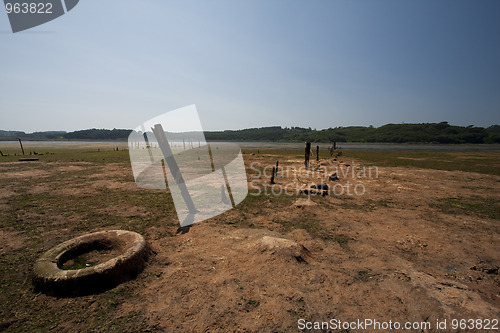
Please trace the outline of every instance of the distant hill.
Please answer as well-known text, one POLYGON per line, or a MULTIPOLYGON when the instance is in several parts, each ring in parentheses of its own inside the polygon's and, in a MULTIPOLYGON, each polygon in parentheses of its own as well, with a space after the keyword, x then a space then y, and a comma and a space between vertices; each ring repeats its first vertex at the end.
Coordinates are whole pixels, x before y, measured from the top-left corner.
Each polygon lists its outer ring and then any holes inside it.
POLYGON ((111 130, 101 129, 89 129, 87 130, 81 130, 67 133, 64 135, 64 139, 73 140, 126 140, 131 132, 131 130, 123 129, 115 129, 111 130))
MULTIPOLYGON (((470 126, 464 127, 451 125, 446 122, 439 123, 405 124, 388 124, 377 128, 357 126, 331 128, 320 130, 315 130, 297 127, 285 128, 278 126, 246 129, 240 130, 213 131, 205 132, 206 141, 251 141, 274 142, 302 142, 306 141, 328 143, 335 141, 340 142, 389 143, 425 143, 456 144, 471 143, 475 144, 484 143, 500 143, 500 125, 494 125, 487 128, 470 126)), ((28 133, 17 131, 0 131, 0 140, 17 140, 18 138, 26 140, 127 140, 131 130, 123 129, 95 129, 90 129, 71 132, 57 131, 28 133)))
POLYGON ((0 140, 17 140, 18 138, 28 140, 51 140, 64 139, 64 135, 68 133, 65 131, 51 131, 39 132, 27 133, 20 131, 8 131, 0 130, 0 140))
POLYGON ((205 136, 208 141, 264 141, 287 142, 320 142, 327 143, 335 141, 340 142, 391 143, 431 143, 450 144, 473 143, 500 143, 500 126, 496 125, 486 128, 470 126, 466 127, 448 125, 446 121, 439 123, 409 124, 388 124, 377 128, 357 126, 332 128, 317 130, 295 127, 290 128, 272 127, 248 129, 232 131, 206 132, 205 136))

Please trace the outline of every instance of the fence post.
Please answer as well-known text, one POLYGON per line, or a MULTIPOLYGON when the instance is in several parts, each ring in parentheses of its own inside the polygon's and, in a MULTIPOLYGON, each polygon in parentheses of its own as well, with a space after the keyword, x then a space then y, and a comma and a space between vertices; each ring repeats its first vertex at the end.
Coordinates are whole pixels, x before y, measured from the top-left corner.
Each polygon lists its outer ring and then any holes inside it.
POLYGON ((22 143, 21 139, 18 139, 22 150, 22 154, 25 155, 24 149, 22 143))
POLYGON ((307 171, 309 166, 309 161, 311 148, 311 144, 310 142, 306 142, 305 151, 305 167, 307 171))

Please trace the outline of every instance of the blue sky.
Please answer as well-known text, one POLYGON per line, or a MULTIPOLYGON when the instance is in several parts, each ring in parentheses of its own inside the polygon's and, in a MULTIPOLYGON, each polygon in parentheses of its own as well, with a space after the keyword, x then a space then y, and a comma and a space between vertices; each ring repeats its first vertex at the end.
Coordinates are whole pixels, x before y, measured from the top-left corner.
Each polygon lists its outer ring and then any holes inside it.
POLYGON ((32 131, 98 128, 132 128, 157 115, 190 104, 196 104, 205 130, 236 129, 277 125, 322 128, 357 125, 378 126, 388 123, 448 122, 458 125, 489 126, 500 122, 500 0, 475 1, 325 0, 321 1, 267 0, 240 1, 82 0, 73 10, 58 19, 24 32, 12 34, 5 10, 0 8, 0 129, 32 131))

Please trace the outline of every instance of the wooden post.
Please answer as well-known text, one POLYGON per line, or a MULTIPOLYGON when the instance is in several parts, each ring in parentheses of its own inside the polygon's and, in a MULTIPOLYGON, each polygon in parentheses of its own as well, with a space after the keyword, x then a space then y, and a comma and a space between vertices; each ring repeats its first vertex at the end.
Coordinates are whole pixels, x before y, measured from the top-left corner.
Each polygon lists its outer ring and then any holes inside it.
POLYGON ((316 160, 319 161, 319 144, 316 148, 316 160))
POLYGON ((185 141, 183 138, 183 145, 185 151, 186 148, 185 141))
POLYGON ((275 176, 275 167, 273 167, 271 178, 271 179, 270 183, 273 184, 275 184, 274 180, 275 176))
POLYGON ((311 148, 311 144, 310 142, 306 142, 305 151, 305 166, 306 170, 308 170, 309 164, 310 152, 311 148))
POLYGON ((221 190, 221 200, 224 204, 231 205, 231 203, 227 197, 225 191, 225 186, 223 185, 222 184, 220 188, 221 190))
POLYGON ((165 161, 179 189, 188 209, 190 214, 194 214, 198 213, 187 187, 177 163, 173 155, 167 138, 161 124, 156 124, 152 130, 158 142, 160 148, 164 156, 165 161))
POLYGON ((276 164, 275 176, 277 177, 278 175, 278 171, 279 161, 277 161, 276 164))
POLYGON ((333 144, 333 148, 335 151, 336 147, 336 141, 334 141, 333 144))
POLYGON ((21 139, 18 139, 22 150, 22 154, 25 155, 24 149, 22 143, 21 139))

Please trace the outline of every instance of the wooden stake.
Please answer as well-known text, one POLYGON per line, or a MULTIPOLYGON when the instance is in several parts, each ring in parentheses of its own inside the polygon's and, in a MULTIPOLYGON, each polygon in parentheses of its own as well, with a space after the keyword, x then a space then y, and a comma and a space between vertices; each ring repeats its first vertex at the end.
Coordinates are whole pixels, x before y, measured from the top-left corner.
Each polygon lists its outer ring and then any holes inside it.
POLYGON ((319 144, 316 148, 316 160, 319 161, 319 144))
POLYGON ((173 155, 167 138, 161 124, 156 124, 152 130, 158 142, 160 148, 164 156, 165 161, 179 189, 188 209, 190 214, 194 214, 198 213, 187 187, 177 163, 173 155))
POLYGON ((307 171, 309 166, 309 161, 311 148, 311 144, 310 142, 306 142, 305 151, 305 167, 307 171))
POLYGON ((18 139, 22 150, 22 154, 25 155, 24 149, 22 143, 21 139, 18 139))
POLYGON ((270 183, 273 184, 275 184, 274 180, 275 176, 275 167, 273 167, 271 178, 271 179, 270 183))
POLYGON ((221 201, 225 204, 230 205, 231 203, 227 197, 225 193, 225 186, 221 184, 221 188, 220 186, 221 192, 221 201))
POLYGON ((278 171, 279 161, 277 161, 276 164, 275 176, 277 177, 278 175, 278 171))

